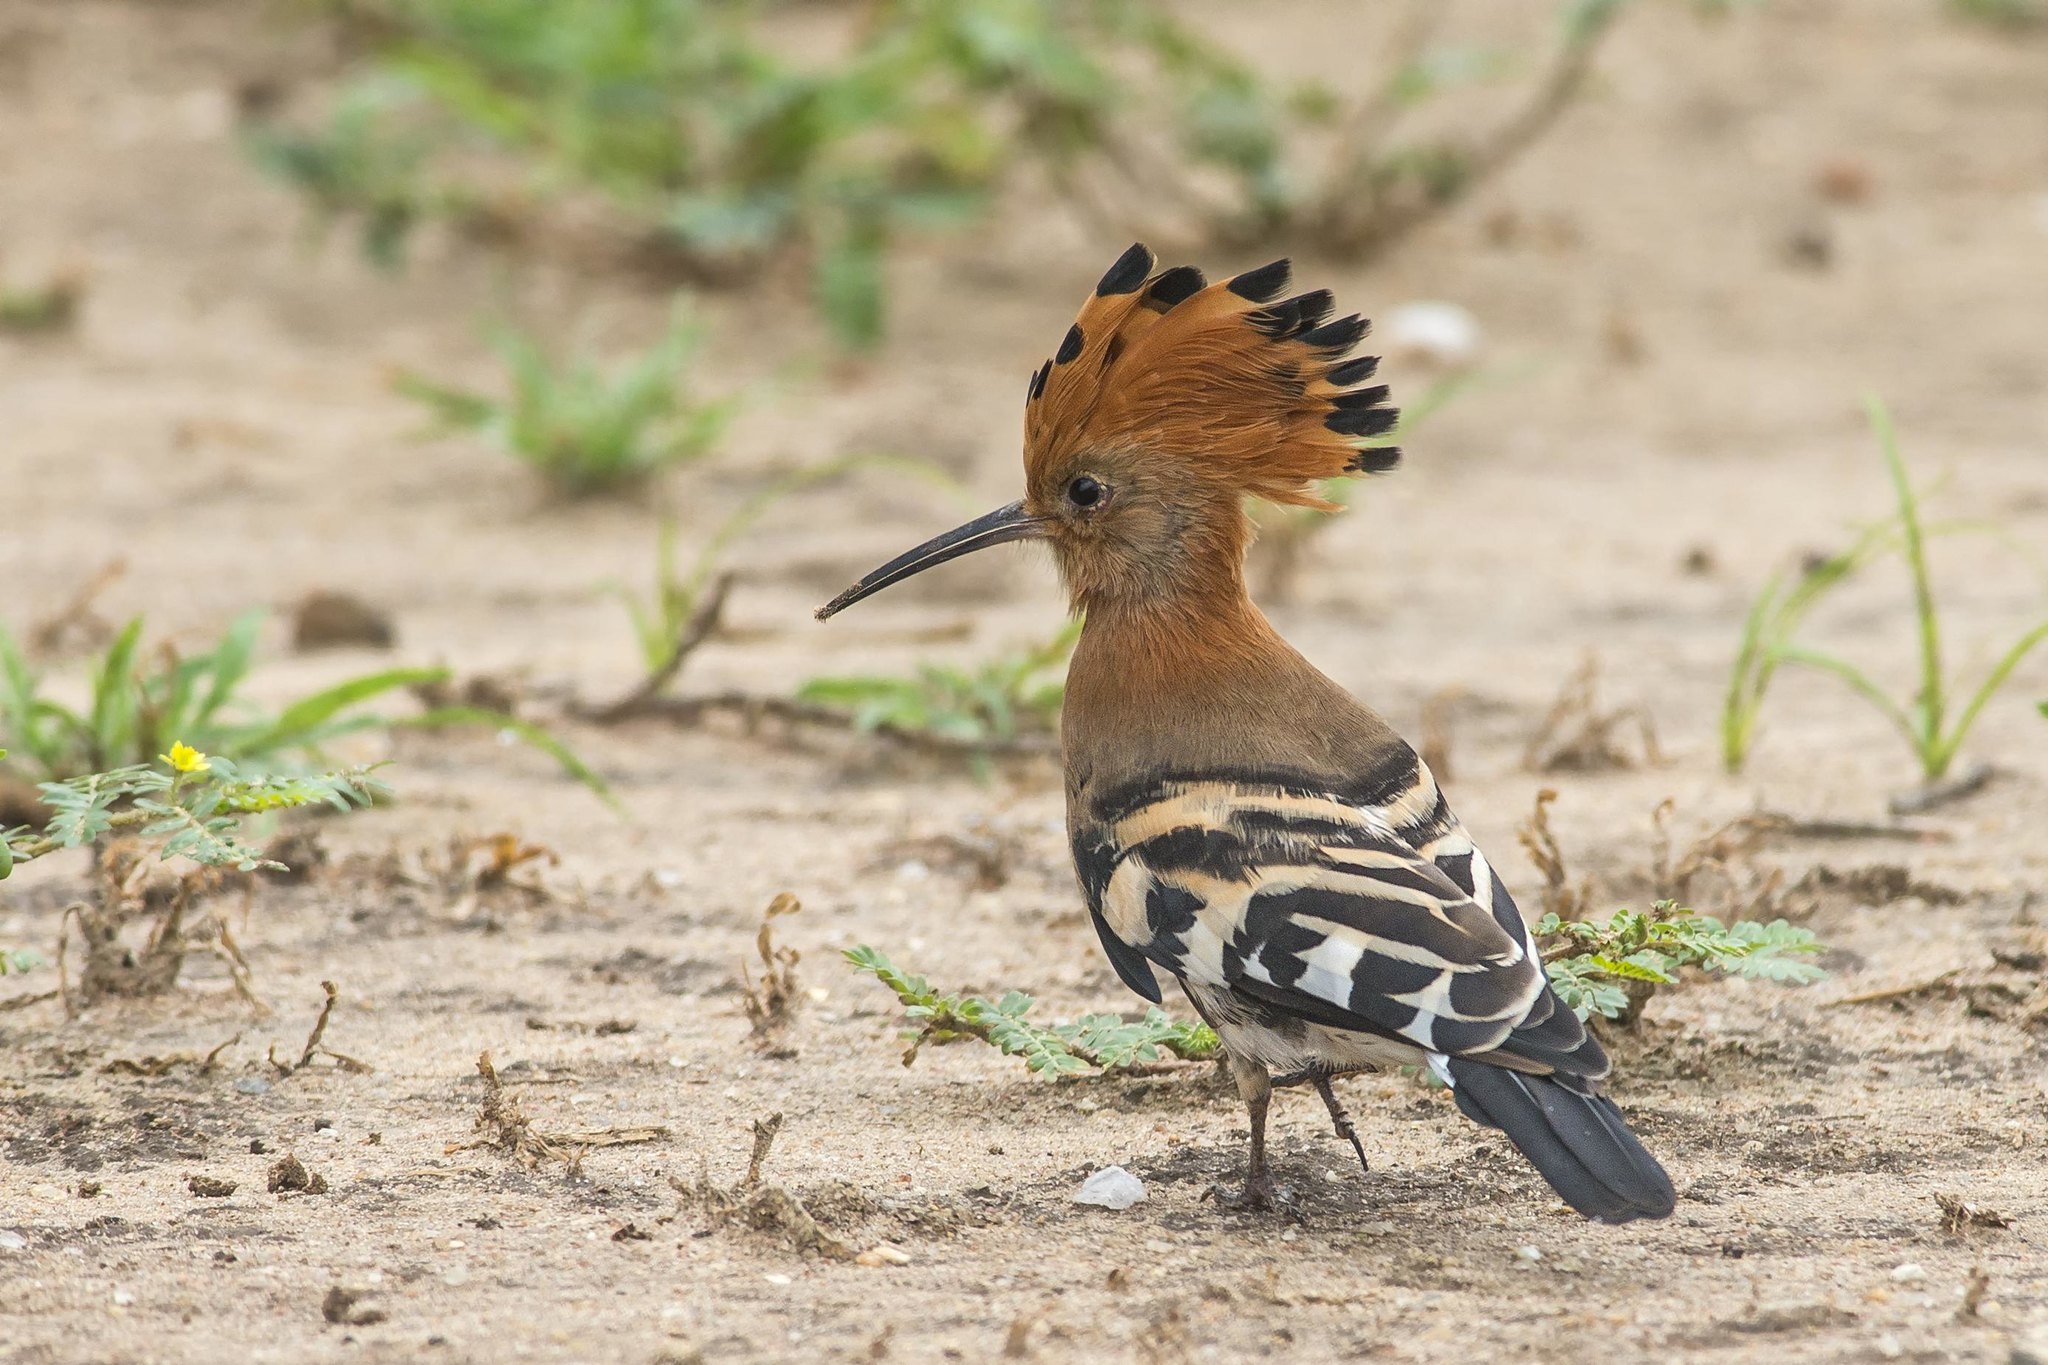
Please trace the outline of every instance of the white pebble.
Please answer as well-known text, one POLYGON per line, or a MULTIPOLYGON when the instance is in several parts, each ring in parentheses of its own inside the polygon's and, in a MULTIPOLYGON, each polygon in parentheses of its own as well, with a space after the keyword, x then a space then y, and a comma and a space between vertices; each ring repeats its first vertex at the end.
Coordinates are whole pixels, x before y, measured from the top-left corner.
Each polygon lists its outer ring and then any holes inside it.
POLYGON ((1893 1282, 1903 1284, 1914 1284, 1924 1282, 1927 1278, 1927 1274, 1923 1267, 1916 1263, 1901 1263, 1891 1273, 1890 1277, 1893 1282))
POLYGON ((792 1277, 786 1274, 778 1273, 769 1273, 763 1276, 767 1283, 778 1286, 789 1286, 792 1282, 792 1277))
POLYGON ((1525 1245, 1517 1248, 1515 1254, 1518 1260, 1531 1264, 1541 1261, 1543 1254, 1540 1248, 1534 1245, 1525 1245))
POLYGON ((1145 1188, 1141 1180, 1119 1166, 1111 1166, 1097 1171, 1088 1177, 1073 1198, 1073 1202, 1121 1211, 1146 1198, 1145 1188))
POLYGON ((1386 349, 1447 367, 1456 367, 1471 363, 1480 347, 1480 326, 1471 312, 1458 304, 1436 301, 1421 301, 1402 305, 1390 311, 1376 328, 1386 349))
POLYGON ((116 1288, 111 1295, 111 1302, 118 1307, 124 1307, 133 1306, 136 1301, 136 1295, 131 1291, 124 1288, 116 1288))
POLYGON ((20 1233, 10 1230, 0 1230, 0 1250, 17 1251, 26 1249, 28 1245, 27 1239, 20 1233))

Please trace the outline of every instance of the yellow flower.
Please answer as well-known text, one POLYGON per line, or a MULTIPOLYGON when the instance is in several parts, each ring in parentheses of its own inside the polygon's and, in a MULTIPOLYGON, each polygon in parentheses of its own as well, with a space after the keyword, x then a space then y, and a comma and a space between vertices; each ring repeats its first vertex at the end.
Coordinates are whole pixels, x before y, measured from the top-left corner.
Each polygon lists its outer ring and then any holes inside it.
POLYGON ((161 756, 162 760, 181 773, 189 774, 209 771, 210 765, 206 755, 180 740, 173 744, 169 753, 161 756))

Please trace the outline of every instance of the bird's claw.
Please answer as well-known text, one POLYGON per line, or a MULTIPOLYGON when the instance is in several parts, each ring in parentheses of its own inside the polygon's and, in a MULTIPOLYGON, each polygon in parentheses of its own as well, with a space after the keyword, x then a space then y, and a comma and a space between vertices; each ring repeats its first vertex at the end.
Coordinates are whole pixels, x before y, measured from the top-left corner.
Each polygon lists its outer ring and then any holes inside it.
POLYGON ((1203 1197, 1214 1200, 1220 1207, 1238 1212, 1253 1213, 1280 1212, 1299 1222, 1306 1222, 1292 1186, 1277 1186, 1267 1177, 1247 1178, 1241 1187, 1232 1187, 1219 1183, 1210 1187, 1203 1197))

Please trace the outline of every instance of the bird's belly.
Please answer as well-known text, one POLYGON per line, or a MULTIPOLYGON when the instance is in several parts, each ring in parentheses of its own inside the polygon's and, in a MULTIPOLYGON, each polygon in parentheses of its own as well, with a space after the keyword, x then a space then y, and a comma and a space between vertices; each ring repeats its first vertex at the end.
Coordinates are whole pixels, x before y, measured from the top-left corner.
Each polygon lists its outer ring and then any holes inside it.
POLYGON ((1421 1047, 1370 1033, 1335 1029, 1287 1015, 1229 989, 1183 980, 1182 987, 1199 1015, 1217 1032, 1225 1051, 1284 1075, 1314 1068, 1335 1073, 1423 1063, 1427 1055, 1421 1047))

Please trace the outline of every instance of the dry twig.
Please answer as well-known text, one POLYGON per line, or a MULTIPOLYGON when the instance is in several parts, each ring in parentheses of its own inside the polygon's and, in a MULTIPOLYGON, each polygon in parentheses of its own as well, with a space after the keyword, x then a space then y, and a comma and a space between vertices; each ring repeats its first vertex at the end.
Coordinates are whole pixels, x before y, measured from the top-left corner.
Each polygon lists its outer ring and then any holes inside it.
POLYGON ((478 1141, 445 1145, 445 1156, 468 1150, 495 1149, 506 1153, 531 1167, 544 1160, 561 1160, 574 1174, 586 1149, 660 1141, 670 1135, 670 1128, 648 1125, 607 1127, 603 1129, 550 1132, 538 1129, 509 1092, 494 1066, 488 1049, 478 1054, 477 1068, 486 1090, 474 1129, 487 1135, 478 1141))
POLYGON ((726 601, 734 581, 732 572, 722 572, 714 579, 698 599, 689 617, 678 633, 666 659, 631 691, 614 702, 586 713, 587 718, 601 724, 611 724, 642 714, 677 677, 688 658, 720 628, 726 601))
POLYGON ((757 1231, 775 1234, 799 1251, 814 1251, 829 1259, 853 1260, 854 1249, 825 1230, 804 1202, 784 1187, 763 1183, 763 1168, 776 1135, 782 1127, 783 1113, 777 1112, 753 1123, 753 1144, 745 1177, 730 1189, 715 1186, 703 1169, 692 1186, 670 1175, 669 1184, 686 1202, 700 1205, 712 1215, 714 1226, 736 1220, 757 1231))
POLYGON ((1531 817, 1518 832, 1519 840, 1544 881, 1542 900, 1543 909, 1566 920, 1581 918, 1590 901, 1590 881, 1583 878, 1576 887, 1572 886, 1563 853, 1549 824, 1548 808, 1558 797, 1556 789, 1544 788, 1538 792, 1531 817))
POLYGON ((779 893, 764 910, 755 945, 764 970, 758 988, 744 960, 742 964, 743 1002, 757 1048, 773 1052, 786 1051, 781 1044, 802 999, 795 970, 800 954, 793 948, 776 948, 772 939, 772 919, 799 912, 802 904, 792 893, 779 893))
POLYGON ((1569 678, 1522 755, 1523 768, 1533 771, 1590 771, 1638 767, 1638 760, 1618 741, 1623 728, 1633 723, 1639 734, 1643 764, 1654 766, 1664 762, 1647 708, 1638 703, 1609 711, 1600 710, 1598 694, 1598 656, 1588 653, 1579 669, 1569 678))
POLYGON ((746 1173, 741 1182, 742 1187, 751 1188, 760 1184, 764 1167, 775 1139, 782 1127, 784 1116, 781 1111, 777 1111, 764 1120, 757 1119, 753 1121, 753 1143, 748 1162, 746 1173))
POLYGON ((2009 1215, 1999 1210, 1967 1201, 1960 1195, 1938 1193, 1935 1197, 1942 1214, 1942 1226, 1949 1235, 1961 1236, 1971 1228, 2004 1229, 2010 1227, 2012 1221, 2009 1215))

